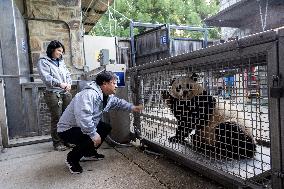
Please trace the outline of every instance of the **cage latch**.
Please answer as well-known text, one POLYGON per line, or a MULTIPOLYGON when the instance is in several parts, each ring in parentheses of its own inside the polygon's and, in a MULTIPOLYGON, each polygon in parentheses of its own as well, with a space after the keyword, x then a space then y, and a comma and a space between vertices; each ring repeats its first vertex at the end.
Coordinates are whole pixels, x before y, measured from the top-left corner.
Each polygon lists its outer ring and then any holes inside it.
POLYGON ((274 171, 274 175, 278 177, 278 178, 282 178, 283 180, 284 176, 284 173, 280 171, 276 171, 275 173, 274 171))
POLYGON ((272 78, 273 80, 273 84, 272 82, 273 86, 271 87, 270 88, 270 97, 273 98, 281 98, 283 95, 283 87, 282 87, 279 85, 280 81, 280 76, 276 75, 273 75, 272 78))

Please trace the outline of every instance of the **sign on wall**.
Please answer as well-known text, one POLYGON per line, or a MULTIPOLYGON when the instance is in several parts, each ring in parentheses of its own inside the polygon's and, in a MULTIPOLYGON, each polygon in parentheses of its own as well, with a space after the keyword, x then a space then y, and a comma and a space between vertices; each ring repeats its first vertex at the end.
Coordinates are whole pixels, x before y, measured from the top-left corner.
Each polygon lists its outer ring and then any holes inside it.
POLYGON ((106 65, 106 71, 111 71, 116 74, 117 78, 117 86, 120 87, 125 87, 125 77, 126 65, 124 64, 110 64, 106 65))

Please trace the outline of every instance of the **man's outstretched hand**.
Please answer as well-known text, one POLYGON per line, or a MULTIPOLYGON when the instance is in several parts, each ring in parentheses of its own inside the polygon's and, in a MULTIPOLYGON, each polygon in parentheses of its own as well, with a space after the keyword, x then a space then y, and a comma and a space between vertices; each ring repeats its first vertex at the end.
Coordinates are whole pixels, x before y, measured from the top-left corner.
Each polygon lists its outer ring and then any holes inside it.
POLYGON ((133 106, 132 111, 135 112, 141 112, 142 111, 144 107, 141 105, 137 105, 139 106, 133 106))

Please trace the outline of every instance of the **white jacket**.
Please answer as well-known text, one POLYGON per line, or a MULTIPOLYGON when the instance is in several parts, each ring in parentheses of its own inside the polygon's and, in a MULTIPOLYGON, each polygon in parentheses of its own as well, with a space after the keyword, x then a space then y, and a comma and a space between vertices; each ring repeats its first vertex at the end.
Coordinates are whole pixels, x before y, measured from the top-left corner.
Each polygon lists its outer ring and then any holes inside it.
POLYGON ((64 63, 63 59, 59 60, 59 66, 57 66, 55 62, 50 58, 46 56, 44 56, 40 58, 37 65, 39 73, 40 76, 42 80, 46 87, 46 90, 56 92, 65 92, 64 89, 60 88, 59 85, 61 83, 65 83, 72 84, 72 80, 70 76, 70 73, 66 67, 66 65, 64 63))
POLYGON ((111 94, 108 98, 106 107, 103 110, 103 93, 101 89, 95 82, 92 82, 86 86, 81 92, 77 93, 68 106, 61 117, 57 125, 57 132, 63 132, 73 127, 80 127, 82 132, 88 135, 93 139, 96 133, 97 126, 104 112, 108 112, 111 109, 132 111, 131 110, 134 105, 126 101, 118 98, 111 94))

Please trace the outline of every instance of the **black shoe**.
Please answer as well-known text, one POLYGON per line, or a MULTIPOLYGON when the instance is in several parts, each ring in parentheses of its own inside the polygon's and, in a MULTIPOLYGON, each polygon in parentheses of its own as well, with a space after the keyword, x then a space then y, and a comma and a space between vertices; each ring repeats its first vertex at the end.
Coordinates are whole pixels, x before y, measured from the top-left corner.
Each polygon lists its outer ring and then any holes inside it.
POLYGON ((64 143, 64 147, 65 146, 68 148, 73 148, 77 145, 69 143, 64 143))
POLYGON ((78 161, 77 163, 76 163, 69 160, 68 161, 68 157, 65 162, 68 167, 70 172, 73 174, 79 174, 83 172, 83 170, 78 161))
POLYGON ((105 157, 105 155, 101 154, 100 154, 96 152, 95 157, 99 159, 100 160, 104 159, 105 157))
POLYGON ((93 156, 84 156, 79 160, 82 161, 94 161, 103 160, 105 156, 102 154, 97 153, 93 156))
POLYGON ((63 144, 59 142, 59 143, 52 145, 54 146, 54 150, 59 151, 63 151, 67 150, 67 147, 63 145, 63 144))

